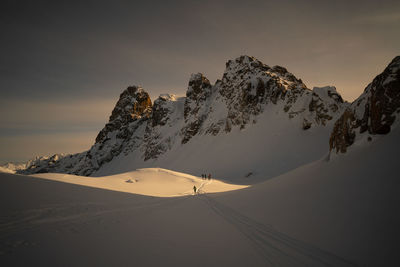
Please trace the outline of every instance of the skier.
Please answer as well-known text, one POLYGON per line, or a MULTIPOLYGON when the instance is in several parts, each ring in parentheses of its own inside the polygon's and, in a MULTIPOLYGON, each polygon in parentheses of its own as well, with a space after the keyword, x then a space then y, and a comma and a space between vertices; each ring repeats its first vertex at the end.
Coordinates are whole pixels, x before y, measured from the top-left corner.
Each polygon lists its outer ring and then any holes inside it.
POLYGON ((197 190, 196 186, 195 185, 193 188, 194 192, 195 195, 197 190))

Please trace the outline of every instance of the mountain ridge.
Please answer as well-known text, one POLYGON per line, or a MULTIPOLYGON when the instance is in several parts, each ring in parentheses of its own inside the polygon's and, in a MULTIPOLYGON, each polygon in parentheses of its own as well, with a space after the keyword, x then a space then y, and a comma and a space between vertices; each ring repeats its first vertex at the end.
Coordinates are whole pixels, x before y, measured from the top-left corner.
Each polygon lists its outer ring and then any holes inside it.
MULTIPOLYGON (((173 159, 185 155, 193 160, 186 162, 187 168, 181 171, 197 172, 204 168, 227 177, 223 171, 212 162, 203 165, 201 156, 193 156, 200 147, 219 139, 217 146, 211 147, 209 151, 218 158, 230 156, 236 158, 230 163, 240 162, 239 156, 231 156, 239 151, 248 153, 254 153, 258 156, 246 165, 250 173, 267 168, 277 168, 261 158, 267 153, 276 152, 270 149, 280 149, 277 158, 284 161, 286 154, 293 153, 293 149, 307 160, 315 160, 333 148, 322 143, 325 135, 327 144, 334 121, 338 123, 350 106, 332 86, 309 88, 285 68, 280 66, 269 67, 253 57, 241 56, 227 62, 222 78, 213 84, 201 73, 194 74, 190 77, 185 98, 167 94, 162 95, 152 102, 147 92, 139 86, 130 86, 122 92, 111 114, 109 121, 99 133, 93 146, 87 151, 67 156, 43 157, 29 162, 24 170, 19 170, 20 173, 59 172, 90 176, 108 173, 105 168, 110 168, 115 172, 144 167, 173 166, 179 170, 183 167, 176 164, 173 159), (284 133, 280 139, 275 136, 274 128, 280 128, 284 133), (227 148, 224 143, 233 138, 232 148, 227 148), (305 141, 297 138, 306 138, 308 141, 301 145, 296 143, 305 141), (260 149, 250 142, 259 142, 260 149), (321 147, 313 150, 308 148, 315 145, 321 147), (261 140, 248 140, 250 136, 261 140), (259 132, 247 134, 250 130, 259 132), (130 167, 122 166, 122 161, 130 167), (287 141, 294 137, 295 141, 287 141), (263 137, 271 139, 264 141, 263 137), (279 144, 269 144, 274 141, 279 144)), ((271 171, 270 175, 283 173, 308 161, 293 155, 287 167, 271 171)))

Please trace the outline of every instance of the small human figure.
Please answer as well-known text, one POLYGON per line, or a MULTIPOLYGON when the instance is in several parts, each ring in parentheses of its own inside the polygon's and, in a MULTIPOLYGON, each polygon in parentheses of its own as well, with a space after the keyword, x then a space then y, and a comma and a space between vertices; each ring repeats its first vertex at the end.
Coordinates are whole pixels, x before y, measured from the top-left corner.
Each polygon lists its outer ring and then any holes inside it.
POLYGON ((194 189, 194 194, 196 194, 197 189, 195 185, 194 184, 193 191, 194 189))
POLYGON ((208 177, 209 180, 211 180, 211 174, 209 174, 208 177))

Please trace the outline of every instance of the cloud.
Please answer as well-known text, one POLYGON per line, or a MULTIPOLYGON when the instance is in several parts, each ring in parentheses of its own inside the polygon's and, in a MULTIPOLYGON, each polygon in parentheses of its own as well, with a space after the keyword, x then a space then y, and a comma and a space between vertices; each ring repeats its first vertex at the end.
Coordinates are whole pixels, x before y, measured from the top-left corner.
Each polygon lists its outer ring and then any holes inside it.
POLYGON ((355 21, 356 23, 361 24, 383 25, 398 23, 400 23, 400 12, 390 12, 392 13, 387 13, 373 14, 361 16, 356 18, 355 21))
POLYGON ((63 101, 62 99, 50 101, 42 101, 10 100, 6 101, 3 99, 0 103, 0 162, 15 161, 24 161, 39 155, 51 155, 57 153, 74 153, 83 151, 89 148, 93 143, 98 132, 106 123, 113 107, 117 99, 84 99, 72 101, 63 101))
POLYGON ((59 127, 64 129, 69 127, 76 128, 82 127, 83 128, 93 127, 97 128, 103 126, 107 121, 113 107, 118 99, 82 99, 71 101, 66 101, 62 99, 41 101, 35 100, 30 101, 26 100, 10 99, 12 100, 0 100, 0 127, 8 129, 26 129, 29 133, 29 129, 53 129, 59 127))
POLYGON ((49 134, 32 134, 12 136, 4 136, 0 137, 0 147, 2 148, 0 152, 0 164, 11 161, 18 162, 26 161, 36 156, 51 155, 58 153, 70 154, 85 151, 92 145, 97 134, 97 131, 90 131, 86 132, 57 133, 49 134))

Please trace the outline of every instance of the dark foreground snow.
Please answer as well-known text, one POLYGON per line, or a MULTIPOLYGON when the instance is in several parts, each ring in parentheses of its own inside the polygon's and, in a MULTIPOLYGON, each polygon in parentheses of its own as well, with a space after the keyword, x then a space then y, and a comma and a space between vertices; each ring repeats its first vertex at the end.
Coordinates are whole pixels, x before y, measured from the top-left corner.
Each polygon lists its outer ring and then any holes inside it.
POLYGON ((0 266, 349 266, 353 265, 384 266, 397 266, 400 262, 398 254, 400 234, 399 200, 400 178, 398 173, 399 129, 370 144, 354 148, 345 155, 333 158, 328 162, 321 160, 248 188, 229 192, 167 198, 152 197, 112 191, 24 176, 0 173, 0 266))

